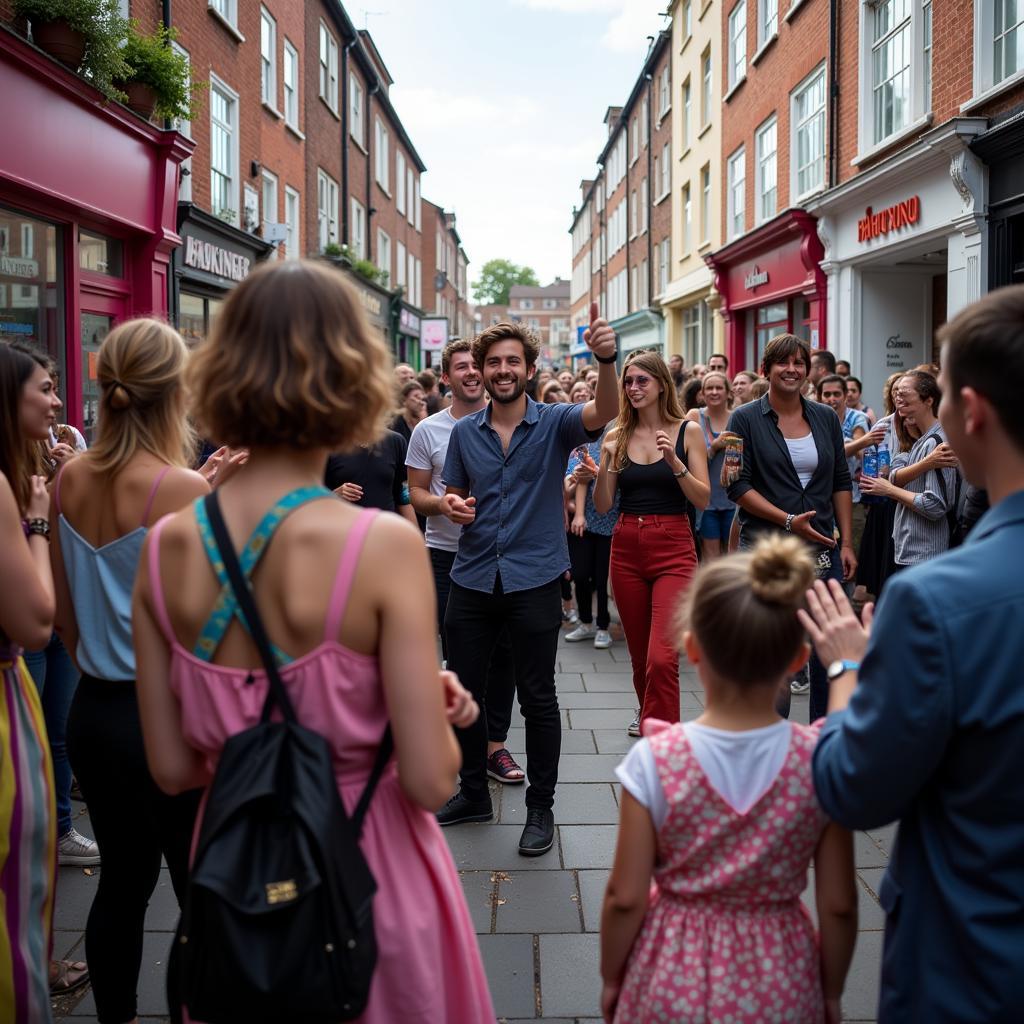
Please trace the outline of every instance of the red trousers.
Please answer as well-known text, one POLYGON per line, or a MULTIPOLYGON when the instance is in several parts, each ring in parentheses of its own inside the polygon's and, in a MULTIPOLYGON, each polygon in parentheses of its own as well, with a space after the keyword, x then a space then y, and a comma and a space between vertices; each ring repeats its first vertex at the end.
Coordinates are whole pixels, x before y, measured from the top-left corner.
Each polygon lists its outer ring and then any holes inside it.
POLYGON ((641 719, 655 718, 670 722, 680 721, 679 652, 675 621, 680 601, 697 568, 696 552, 688 518, 684 515, 637 515, 622 514, 614 529, 611 551, 610 572, 615 602, 623 627, 632 664, 634 686, 641 708, 641 719))

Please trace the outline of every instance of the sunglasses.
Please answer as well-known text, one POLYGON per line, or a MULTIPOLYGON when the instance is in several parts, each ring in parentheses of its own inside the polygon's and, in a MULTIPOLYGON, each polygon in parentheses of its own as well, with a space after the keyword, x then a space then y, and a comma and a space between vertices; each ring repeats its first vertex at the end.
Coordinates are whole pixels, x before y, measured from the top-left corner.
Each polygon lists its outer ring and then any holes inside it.
POLYGON ((643 389, 649 386, 652 382, 652 377, 641 375, 636 376, 628 376, 623 378, 623 386, 626 390, 634 386, 634 385, 643 389))

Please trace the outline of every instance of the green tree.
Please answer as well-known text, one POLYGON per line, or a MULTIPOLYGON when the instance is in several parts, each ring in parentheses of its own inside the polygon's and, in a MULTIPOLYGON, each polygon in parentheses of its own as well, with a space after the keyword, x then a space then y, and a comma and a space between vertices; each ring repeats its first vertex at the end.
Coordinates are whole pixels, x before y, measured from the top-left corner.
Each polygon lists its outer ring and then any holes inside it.
POLYGON ((539 284, 536 274, 531 267, 518 265, 506 259, 493 259, 486 262, 481 268, 479 277, 472 285, 475 303, 486 305, 507 305, 509 300, 509 290, 514 285, 522 285, 535 286, 539 284))

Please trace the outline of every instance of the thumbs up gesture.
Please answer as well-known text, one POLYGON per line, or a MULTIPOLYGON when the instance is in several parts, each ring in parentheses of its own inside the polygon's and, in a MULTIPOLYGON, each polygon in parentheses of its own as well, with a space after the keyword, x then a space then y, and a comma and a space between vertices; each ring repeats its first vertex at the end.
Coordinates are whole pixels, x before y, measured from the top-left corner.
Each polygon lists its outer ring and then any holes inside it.
POLYGON ((590 324, 583 336, 585 342, 595 356, 608 358, 616 353, 616 337, 615 332, 604 318, 599 316, 599 310, 597 302, 592 302, 590 306, 590 324))

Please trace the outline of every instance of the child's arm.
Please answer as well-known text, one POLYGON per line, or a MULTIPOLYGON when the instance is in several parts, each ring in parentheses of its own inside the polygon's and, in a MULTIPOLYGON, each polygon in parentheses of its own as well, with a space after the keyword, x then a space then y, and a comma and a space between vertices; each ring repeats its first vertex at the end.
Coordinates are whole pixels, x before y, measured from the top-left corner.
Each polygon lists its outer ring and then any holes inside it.
POLYGON ((648 904, 650 884, 656 857, 656 832, 649 811, 623 788, 616 853, 603 904, 601 926, 601 972, 604 983, 602 998, 602 1011, 607 1021, 612 1020, 627 960, 640 929, 648 904))
POLYGON ((820 945, 822 980, 829 1024, 839 1021, 839 1002, 853 953, 857 935, 858 916, 852 833, 839 825, 831 822, 825 830, 815 853, 815 888, 821 941, 820 945))

